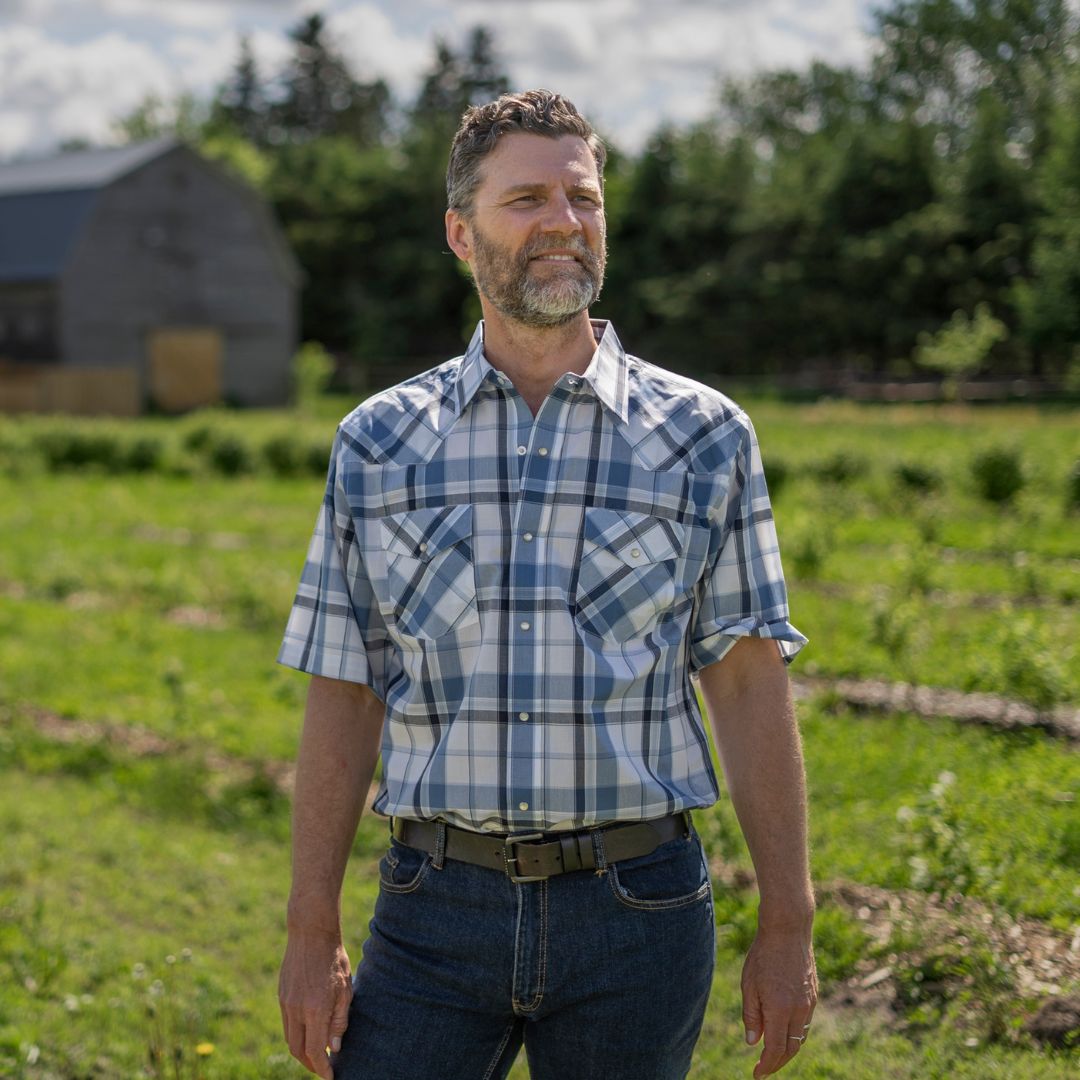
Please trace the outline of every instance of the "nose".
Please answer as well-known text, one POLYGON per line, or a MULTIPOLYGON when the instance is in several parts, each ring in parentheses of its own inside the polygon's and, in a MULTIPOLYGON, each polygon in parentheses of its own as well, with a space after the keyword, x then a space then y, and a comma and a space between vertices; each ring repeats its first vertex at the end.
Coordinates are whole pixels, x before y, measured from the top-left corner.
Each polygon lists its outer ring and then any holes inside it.
POLYGON ((546 231, 579 233, 584 231, 582 223, 573 204, 565 193, 560 193, 547 200, 543 217, 543 226, 546 231))

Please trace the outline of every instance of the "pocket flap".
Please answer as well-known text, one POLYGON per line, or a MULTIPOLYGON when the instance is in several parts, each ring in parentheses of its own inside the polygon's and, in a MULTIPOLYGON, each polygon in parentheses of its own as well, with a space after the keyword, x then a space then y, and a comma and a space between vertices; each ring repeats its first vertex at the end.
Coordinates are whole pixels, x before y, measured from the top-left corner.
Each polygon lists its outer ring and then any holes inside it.
POLYGON ((635 511, 620 511, 599 507, 588 507, 585 512, 584 538, 594 545, 605 548, 621 560, 631 566, 664 561, 679 558, 685 546, 686 529, 681 524, 635 511))
POLYGON ((423 508, 390 515, 380 520, 385 550, 427 561, 441 551, 470 537, 472 533, 472 504, 460 504, 446 507, 423 508))

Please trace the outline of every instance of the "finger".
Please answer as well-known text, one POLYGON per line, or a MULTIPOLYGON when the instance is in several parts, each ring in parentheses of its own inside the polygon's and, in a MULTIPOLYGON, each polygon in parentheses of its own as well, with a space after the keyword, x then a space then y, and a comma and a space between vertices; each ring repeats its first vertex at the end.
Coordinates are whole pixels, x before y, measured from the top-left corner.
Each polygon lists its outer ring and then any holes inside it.
POLYGON ((352 997, 351 986, 347 986, 339 995, 331 1019, 328 1032, 331 1050, 336 1053, 341 1050, 341 1038, 347 1029, 348 1021, 348 1015, 352 997))
POLYGON ((753 1074, 755 1078, 765 1077, 777 1071, 790 1058, 787 1048, 798 1044, 788 1042, 788 1017, 786 1013, 770 1013, 764 1015, 764 1049, 753 1074))
POLYGON ((306 1047, 307 1067, 313 1072, 324 1080, 332 1080, 333 1076, 327 1052, 327 1036, 325 1026, 321 1024, 311 1024, 306 1029, 306 1047))

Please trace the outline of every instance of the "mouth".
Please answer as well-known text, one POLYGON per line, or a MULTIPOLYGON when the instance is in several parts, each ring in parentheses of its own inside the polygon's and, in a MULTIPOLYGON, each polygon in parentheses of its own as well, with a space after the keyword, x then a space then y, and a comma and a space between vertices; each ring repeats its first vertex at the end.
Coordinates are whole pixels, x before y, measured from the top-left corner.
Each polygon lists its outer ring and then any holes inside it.
POLYGON ((576 256, 568 254, 546 254, 533 257, 530 261, 559 262, 564 262, 575 263, 579 261, 576 256))

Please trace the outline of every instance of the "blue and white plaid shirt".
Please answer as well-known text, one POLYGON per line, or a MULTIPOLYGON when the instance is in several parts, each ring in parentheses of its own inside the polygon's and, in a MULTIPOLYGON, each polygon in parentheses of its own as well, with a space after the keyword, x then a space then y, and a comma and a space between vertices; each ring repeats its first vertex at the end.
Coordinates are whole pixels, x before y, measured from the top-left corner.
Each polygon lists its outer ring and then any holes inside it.
POLYGON ((646 819, 714 803, 719 791, 691 672, 720 659, 741 635, 773 638, 789 662, 808 640, 791 624, 774 524, 755 435, 748 416, 724 394, 626 354, 609 323, 593 321, 598 346, 584 375, 562 374, 535 417, 509 380, 485 359, 481 322, 465 354, 367 399, 338 426, 324 498, 278 660, 312 674, 368 684, 386 705, 382 750, 383 778, 373 806, 379 813, 500 831, 579 828, 610 821, 646 819))

